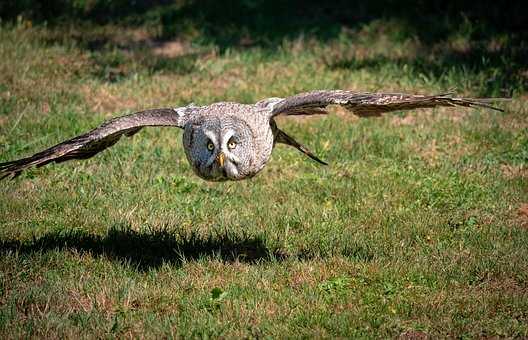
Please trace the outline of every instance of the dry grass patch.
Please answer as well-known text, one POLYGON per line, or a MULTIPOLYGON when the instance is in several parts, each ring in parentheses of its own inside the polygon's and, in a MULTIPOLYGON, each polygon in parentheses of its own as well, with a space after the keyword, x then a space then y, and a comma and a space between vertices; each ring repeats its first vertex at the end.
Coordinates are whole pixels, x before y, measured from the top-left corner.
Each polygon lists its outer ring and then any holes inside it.
POLYGON ((124 112, 128 110, 135 110, 139 107, 138 103, 138 99, 141 100, 140 98, 124 97, 120 95, 118 89, 116 92, 115 86, 109 85, 93 84, 95 85, 84 85, 80 90, 83 94, 85 100, 93 112, 99 112, 104 113, 106 118, 112 117, 116 111, 124 112))
POLYGON ((525 229, 528 229, 528 204, 523 202, 517 210, 517 212, 519 219, 520 226, 525 229))
POLYGON ((522 165, 518 165, 502 164, 500 167, 502 174, 505 178, 510 180, 515 179, 524 179, 528 178, 528 169, 526 166, 522 165))

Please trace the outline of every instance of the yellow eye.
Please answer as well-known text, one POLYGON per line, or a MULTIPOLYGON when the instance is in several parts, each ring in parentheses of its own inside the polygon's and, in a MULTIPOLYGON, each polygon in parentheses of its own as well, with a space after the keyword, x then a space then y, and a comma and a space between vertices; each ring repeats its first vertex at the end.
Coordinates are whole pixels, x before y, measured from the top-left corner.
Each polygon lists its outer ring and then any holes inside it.
POLYGON ((237 145, 235 141, 231 140, 230 142, 229 140, 228 147, 230 149, 234 149, 236 146, 237 145))
POLYGON ((207 145, 207 149, 210 151, 212 151, 214 149, 214 145, 210 140, 207 145))

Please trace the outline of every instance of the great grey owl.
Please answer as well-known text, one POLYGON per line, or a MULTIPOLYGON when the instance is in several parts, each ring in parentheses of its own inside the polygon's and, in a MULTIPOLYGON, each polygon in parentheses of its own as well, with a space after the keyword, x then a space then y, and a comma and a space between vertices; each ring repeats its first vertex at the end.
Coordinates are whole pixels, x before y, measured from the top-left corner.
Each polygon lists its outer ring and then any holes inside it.
POLYGON ((231 102, 220 102, 205 106, 196 106, 192 104, 184 107, 172 108, 151 109, 115 118, 86 133, 63 142, 29 157, 0 164, 0 179, 10 176, 14 178, 27 168, 34 166, 40 167, 52 162, 60 163, 72 159, 87 159, 115 144, 122 135, 131 136, 147 126, 175 126, 183 129, 183 144, 186 156, 194 171, 201 178, 211 181, 240 180, 252 177, 261 171, 268 161, 276 142, 292 146, 312 159, 322 164, 326 164, 300 143, 277 127, 275 117, 279 115, 305 115, 326 114, 327 105, 340 105, 360 117, 378 116, 385 112, 400 110, 446 106, 482 107, 503 111, 489 104, 496 99, 479 99, 461 98, 448 94, 435 95, 431 96, 394 93, 381 93, 355 92, 339 90, 319 90, 300 94, 285 98, 268 98, 253 104, 243 104, 231 102))

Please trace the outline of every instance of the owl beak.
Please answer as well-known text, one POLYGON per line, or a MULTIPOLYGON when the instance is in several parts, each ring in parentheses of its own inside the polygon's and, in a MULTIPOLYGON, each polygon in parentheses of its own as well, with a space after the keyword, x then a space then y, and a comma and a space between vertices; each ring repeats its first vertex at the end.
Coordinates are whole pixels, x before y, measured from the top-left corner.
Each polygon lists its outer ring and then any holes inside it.
POLYGON ((216 160, 221 168, 222 167, 224 166, 225 156, 223 152, 221 152, 217 155, 216 160))

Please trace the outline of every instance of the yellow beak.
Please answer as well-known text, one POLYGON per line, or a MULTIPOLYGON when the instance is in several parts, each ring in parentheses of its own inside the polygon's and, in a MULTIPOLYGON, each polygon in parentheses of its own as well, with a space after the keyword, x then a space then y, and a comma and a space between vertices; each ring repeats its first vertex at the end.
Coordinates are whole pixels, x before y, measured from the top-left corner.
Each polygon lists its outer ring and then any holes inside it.
POLYGON ((220 166, 221 167, 223 167, 224 166, 225 156, 223 152, 221 152, 217 155, 216 160, 220 166))

